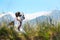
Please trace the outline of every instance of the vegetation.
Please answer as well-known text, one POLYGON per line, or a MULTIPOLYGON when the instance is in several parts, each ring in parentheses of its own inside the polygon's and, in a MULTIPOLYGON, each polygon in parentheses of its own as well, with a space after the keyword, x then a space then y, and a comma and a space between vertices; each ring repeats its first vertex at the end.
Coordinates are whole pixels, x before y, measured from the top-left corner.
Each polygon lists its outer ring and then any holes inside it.
POLYGON ((40 23, 37 21, 36 20, 36 25, 32 25, 28 22, 27 21, 24 25, 24 28, 22 29, 24 29, 26 33, 18 32, 15 31, 13 26, 9 28, 6 24, 7 23, 3 23, 3 26, 0 26, 1 27, 0 30, 0 40, 60 40, 60 23, 57 24, 57 26, 55 25, 50 24, 47 22, 48 23, 44 22, 40 23))

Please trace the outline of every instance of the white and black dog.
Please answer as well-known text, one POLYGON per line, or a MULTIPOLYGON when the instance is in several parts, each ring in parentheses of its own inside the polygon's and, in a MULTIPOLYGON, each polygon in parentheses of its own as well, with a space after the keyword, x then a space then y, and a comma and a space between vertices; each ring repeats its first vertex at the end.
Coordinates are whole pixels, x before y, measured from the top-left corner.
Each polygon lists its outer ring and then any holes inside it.
POLYGON ((17 28, 20 32, 20 28, 22 24, 22 22, 25 18, 24 14, 20 12, 16 12, 15 14, 15 18, 13 22, 12 20, 11 24, 10 22, 9 25, 13 24, 12 25, 19 27, 17 28))

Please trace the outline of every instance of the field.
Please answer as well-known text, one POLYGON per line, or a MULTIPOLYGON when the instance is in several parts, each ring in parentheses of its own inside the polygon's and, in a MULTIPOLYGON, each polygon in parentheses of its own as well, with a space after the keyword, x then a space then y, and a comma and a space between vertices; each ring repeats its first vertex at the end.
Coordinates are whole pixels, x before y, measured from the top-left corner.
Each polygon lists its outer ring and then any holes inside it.
POLYGON ((7 27, 6 23, 3 23, 3 26, 0 26, 0 40, 60 40, 60 23, 59 23, 56 25, 49 24, 47 21, 47 23, 45 22, 40 23, 37 21, 36 20, 36 25, 32 25, 28 22, 27 21, 24 25, 24 28, 22 29, 24 29, 26 33, 18 32, 15 31, 13 26, 9 28, 10 27, 7 27))

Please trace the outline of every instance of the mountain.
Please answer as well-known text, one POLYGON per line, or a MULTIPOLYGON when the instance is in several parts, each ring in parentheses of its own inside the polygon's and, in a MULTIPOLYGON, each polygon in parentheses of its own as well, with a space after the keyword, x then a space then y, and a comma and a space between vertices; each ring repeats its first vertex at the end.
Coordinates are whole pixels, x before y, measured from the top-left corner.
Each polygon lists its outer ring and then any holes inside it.
MULTIPOLYGON (((50 12, 47 13, 50 15, 45 14, 47 15, 42 15, 35 18, 31 20, 28 21, 32 24, 33 24, 37 22, 40 22, 41 23, 45 21, 45 22, 49 22, 51 24, 58 24, 56 23, 60 22, 60 10, 54 10, 50 12)), ((39 15, 40 15, 40 14, 39 13, 39 15)), ((33 17, 34 17, 34 16, 33 15, 33 17)))
POLYGON ((51 12, 50 17, 55 20, 58 21, 60 21, 60 10, 55 10, 51 12))
POLYGON ((43 15, 47 16, 50 15, 51 11, 43 11, 41 12, 31 13, 27 14, 26 12, 25 16, 25 20, 30 20, 35 19, 35 18, 43 15))
MULTIPOLYGON (((32 24, 36 23, 36 21, 41 22, 46 21, 47 23, 47 20, 50 24, 50 22, 54 23, 55 22, 56 24, 56 22, 60 22, 60 10, 55 10, 51 11, 45 11, 39 12, 28 14, 26 12, 25 17, 25 19, 23 23, 23 24, 27 21, 28 21, 32 24), (52 22, 52 21, 53 21, 53 22, 52 22)), ((11 12, 6 12, 8 13, 0 14, 0 23, 3 21, 9 20, 9 22, 13 21, 15 17, 15 14, 11 12)))
POLYGON ((3 24, 1 23, 6 22, 8 24, 10 22, 14 20, 14 14, 10 12, 6 12, 8 13, 1 14, 0 17, 0 24, 3 24))

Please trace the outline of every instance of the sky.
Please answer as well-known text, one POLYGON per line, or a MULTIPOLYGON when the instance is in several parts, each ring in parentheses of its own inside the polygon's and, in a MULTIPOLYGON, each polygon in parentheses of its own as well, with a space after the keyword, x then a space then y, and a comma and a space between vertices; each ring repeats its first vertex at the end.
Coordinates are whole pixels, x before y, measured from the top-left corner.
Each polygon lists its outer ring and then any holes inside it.
POLYGON ((0 0, 0 12, 14 12, 14 13, 18 11, 26 13, 33 13, 43 11, 47 11, 56 10, 60 10, 60 0, 0 0))

